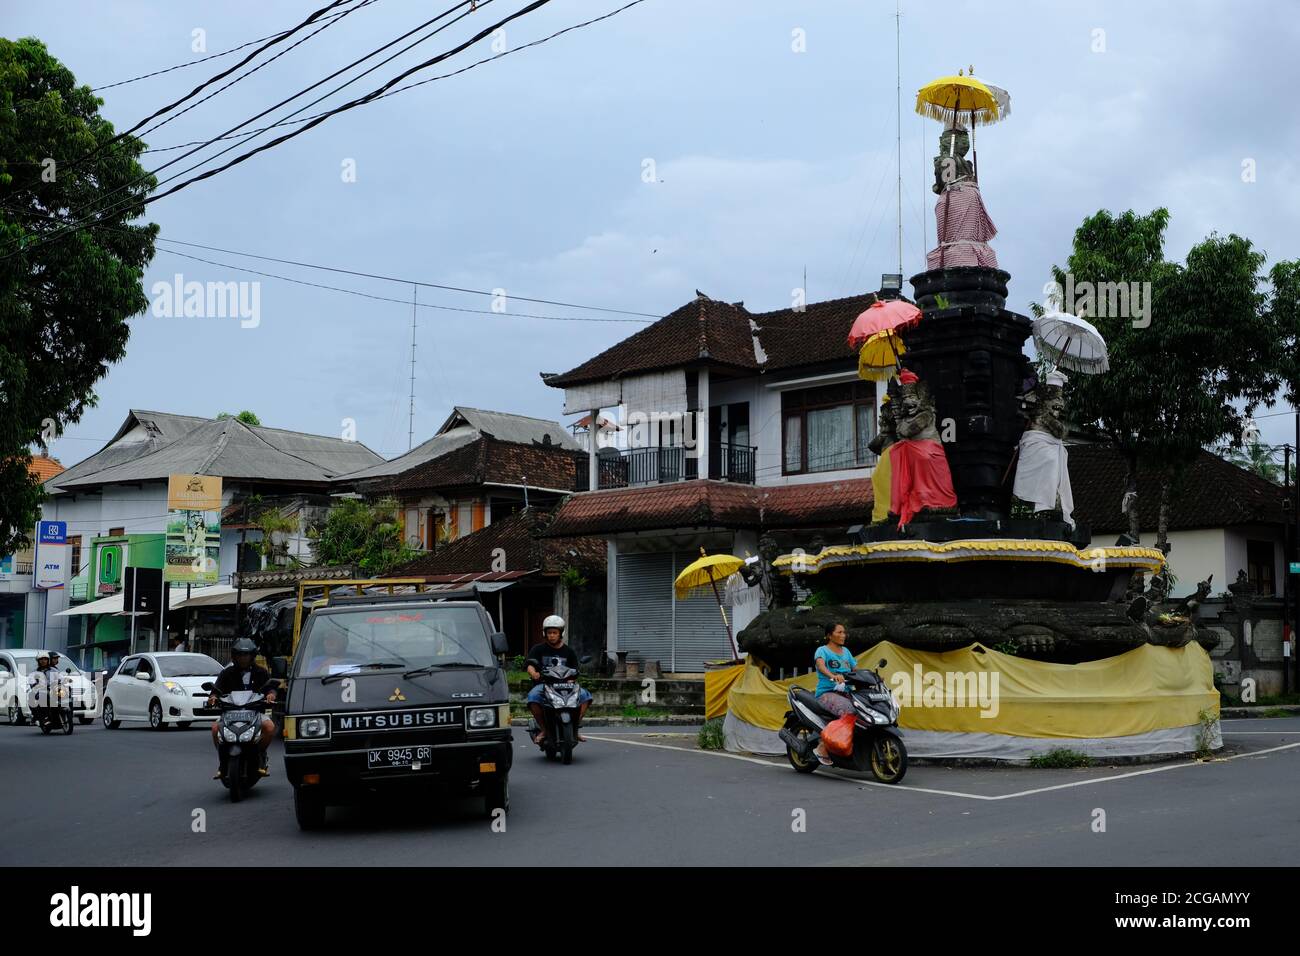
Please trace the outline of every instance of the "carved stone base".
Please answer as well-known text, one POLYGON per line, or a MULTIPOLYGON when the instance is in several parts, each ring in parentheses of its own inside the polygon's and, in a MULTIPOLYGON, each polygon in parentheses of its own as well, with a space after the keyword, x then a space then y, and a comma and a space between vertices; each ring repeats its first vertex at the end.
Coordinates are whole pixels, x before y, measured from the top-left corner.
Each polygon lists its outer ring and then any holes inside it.
POLYGON ((1110 602, 966 601, 836 605, 802 609, 782 608, 762 613, 737 636, 740 648, 774 667, 809 667, 815 649, 825 643, 824 626, 831 621, 846 625, 849 649, 856 654, 885 639, 908 649, 943 652, 978 643, 990 648, 1011 644, 1018 656, 1049 662, 1074 663, 1111 657, 1147 643, 1178 648, 1196 639, 1209 653, 1217 644, 1220 636, 1206 628, 1198 628, 1194 623, 1158 626, 1129 618, 1126 606, 1110 602))

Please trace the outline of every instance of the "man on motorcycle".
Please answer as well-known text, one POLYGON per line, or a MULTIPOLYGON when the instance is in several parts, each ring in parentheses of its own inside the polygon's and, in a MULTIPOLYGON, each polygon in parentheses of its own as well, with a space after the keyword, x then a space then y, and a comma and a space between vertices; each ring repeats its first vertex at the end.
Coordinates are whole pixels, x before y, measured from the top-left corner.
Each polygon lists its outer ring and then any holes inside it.
MULTIPOLYGON (((565 620, 557 615, 550 615, 544 619, 542 628, 545 640, 532 648, 527 656, 526 665, 528 674, 536 683, 525 699, 540 730, 534 738, 534 744, 541 744, 545 736, 545 718, 543 704, 544 687, 542 681, 542 671, 558 662, 577 671, 579 666, 578 655, 563 641, 565 620)), ((575 732, 580 728, 582 719, 592 700, 592 695, 584 688, 579 688, 579 710, 575 732)), ((577 741, 586 741, 585 737, 578 733, 577 741)))
MULTIPOLYGON (((232 646, 232 663, 223 669, 217 677, 208 699, 208 708, 216 707, 217 698, 238 691, 244 690, 265 694, 267 704, 274 704, 276 697, 273 680, 266 669, 255 664, 256 645, 250 638, 239 638, 232 646)), ((259 742, 261 762, 259 773, 262 777, 269 776, 267 751, 274 733, 274 722, 265 716, 262 721, 262 735, 259 742)), ((214 747, 220 749, 218 736, 220 721, 216 720, 211 728, 214 747)), ((221 773, 219 768, 213 779, 221 779, 221 773)))
POLYGON ((51 707, 53 703, 54 681, 58 671, 51 667, 51 657, 49 653, 42 651, 37 656, 37 669, 28 677, 28 683, 34 704, 31 708, 33 721, 36 726, 41 726, 49 719, 51 707))

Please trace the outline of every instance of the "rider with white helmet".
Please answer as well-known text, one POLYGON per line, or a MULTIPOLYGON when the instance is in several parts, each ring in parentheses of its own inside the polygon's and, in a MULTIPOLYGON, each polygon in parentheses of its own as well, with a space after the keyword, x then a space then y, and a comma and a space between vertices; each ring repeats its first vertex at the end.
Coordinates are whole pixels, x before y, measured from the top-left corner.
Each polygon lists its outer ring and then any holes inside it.
MULTIPOLYGON (((545 734, 545 717, 542 703, 544 687, 541 681, 541 672, 558 662, 578 671, 579 661, 573 649, 564 643, 564 630, 567 624, 561 616, 553 614, 545 618, 542 625, 544 641, 534 645, 529 652, 526 659, 527 672, 536 683, 526 698, 529 709, 540 729, 534 739, 534 743, 541 744, 545 734)), ((577 726, 581 727, 581 721, 592 700, 592 695, 584 688, 580 688, 577 726)), ((578 732, 577 739, 582 742, 586 739, 578 732)))

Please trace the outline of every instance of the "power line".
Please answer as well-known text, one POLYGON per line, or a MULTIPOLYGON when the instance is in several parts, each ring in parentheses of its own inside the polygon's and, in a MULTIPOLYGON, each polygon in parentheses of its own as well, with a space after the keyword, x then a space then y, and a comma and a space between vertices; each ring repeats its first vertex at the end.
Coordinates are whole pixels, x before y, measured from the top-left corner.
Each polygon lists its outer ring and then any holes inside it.
MULTIPOLYGON (((252 259, 401 284, 474 295, 495 296, 497 292, 435 283, 413 279, 340 268, 307 262, 260 255, 190 242, 159 237, 157 241, 252 259)), ((662 317, 656 313, 601 307, 570 302, 515 295, 510 294, 509 298, 530 303, 632 316, 657 320, 662 317)))
MULTIPOLYGON (((65 223, 66 228, 58 229, 28 248, 35 248, 60 238, 68 233, 85 227, 97 217, 91 215, 81 219, 75 218, 92 206, 122 191, 145 182, 163 170, 193 155, 206 146, 229 134, 263 117, 282 106, 313 90, 434 23, 448 16, 461 7, 474 3, 474 0, 460 0, 439 14, 377 49, 357 59, 311 85, 208 140, 186 153, 158 167, 71 211, 69 221, 65 223)), ((290 115, 295 115, 364 76, 454 23, 468 14, 463 14, 446 24, 363 73, 333 90, 290 115)), ((98 221, 122 211, 134 200, 124 200, 110 205, 99 214, 98 221)), ((225 150, 203 161, 164 181, 168 182, 211 161, 229 150, 225 150)), ((20 248, 3 258, 7 258, 24 250, 20 248)), ((477 0, 485 5, 494 0, 477 0)), ((160 184, 156 183, 152 188, 156 189, 160 184)), ((151 200, 146 199, 142 205, 151 200)), ((160 198, 156 194, 153 199, 160 198)))
MULTIPOLYGON (((626 8, 644 0, 635 1, 608 13, 559 30, 547 36, 484 58, 466 66, 450 72, 402 86, 374 98, 379 100, 435 82, 465 73, 479 66, 545 43, 571 31, 588 26, 621 13, 626 8)), ((245 139, 277 127, 305 123, 324 115, 327 111, 296 119, 286 119, 258 129, 229 136, 221 136, 216 140, 235 139, 245 139)), ((181 144, 145 149, 141 153, 155 153, 175 150, 197 145, 208 145, 201 140, 181 144)))
POLYGON ((319 28, 263 62, 258 64, 246 73, 237 76, 228 83, 176 113, 171 115, 140 133, 139 138, 146 136, 189 112, 238 83, 250 77, 260 70, 274 62, 352 13, 378 1, 376 0, 362 0, 358 6, 342 12, 323 24, 319 28))
MULTIPOLYGON (((372 294, 345 288, 317 283, 207 259, 169 249, 160 249, 165 253, 213 265, 315 288, 344 293, 369 299, 407 305, 413 304, 406 300, 372 294)), ((573 321, 611 323, 646 322, 646 320, 576 316, 554 316, 524 313, 511 313, 488 310, 418 303, 418 307, 436 310, 499 316, 505 318, 529 318, 550 321, 573 321)))
MULTIPOLYGON (((142 75, 92 88, 92 92, 98 92, 137 82, 175 71, 198 65, 230 54, 258 43, 275 38, 282 38, 289 34, 287 29, 279 32, 255 39, 223 51, 194 60, 151 72, 142 75)), ((332 20, 352 11, 346 11, 342 13, 333 14, 323 19, 332 20)))

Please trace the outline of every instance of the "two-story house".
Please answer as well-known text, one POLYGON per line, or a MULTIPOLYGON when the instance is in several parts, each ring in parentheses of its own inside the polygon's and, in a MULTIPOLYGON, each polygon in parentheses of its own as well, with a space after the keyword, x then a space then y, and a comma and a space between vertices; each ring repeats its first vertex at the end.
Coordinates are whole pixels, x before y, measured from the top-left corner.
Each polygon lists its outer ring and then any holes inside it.
MULTIPOLYGON (((868 294, 765 313, 701 296, 568 372, 542 375, 547 384, 564 390, 564 412, 600 420, 602 410, 611 410, 621 429, 620 447, 591 447, 580 464, 576 493, 561 506, 548 532, 552 535, 596 535, 607 542, 607 630, 610 650, 658 660, 665 671, 699 672, 705 661, 730 657, 731 652, 714 597, 710 593, 679 600, 673 595, 673 579, 700 551, 757 554, 760 538, 768 534, 785 550, 822 537, 827 544, 846 540, 848 527, 869 521, 872 496, 869 477, 875 459, 868 446, 874 436, 882 388, 857 376, 857 358, 846 342, 853 321, 874 299, 868 294)), ((727 610, 734 631, 744 627, 761 609, 755 588, 735 592, 727 610)))
MULTIPOLYGON (((46 598, 42 592, 34 588, 34 565, 36 558, 36 546, 34 542, 12 554, 0 555, 0 648, 34 646, 39 643, 42 608, 46 598)), ((32 454, 28 469, 31 475, 43 483, 65 470, 58 460, 39 454, 32 454)))
POLYGON ((574 489, 575 463, 581 451, 571 435, 557 422, 508 413, 456 406, 433 437, 400 456, 339 477, 333 484, 334 493, 357 493, 369 498, 392 497, 398 501, 405 543, 413 549, 433 551, 486 527, 498 518, 508 516, 526 505, 547 508, 574 489))

